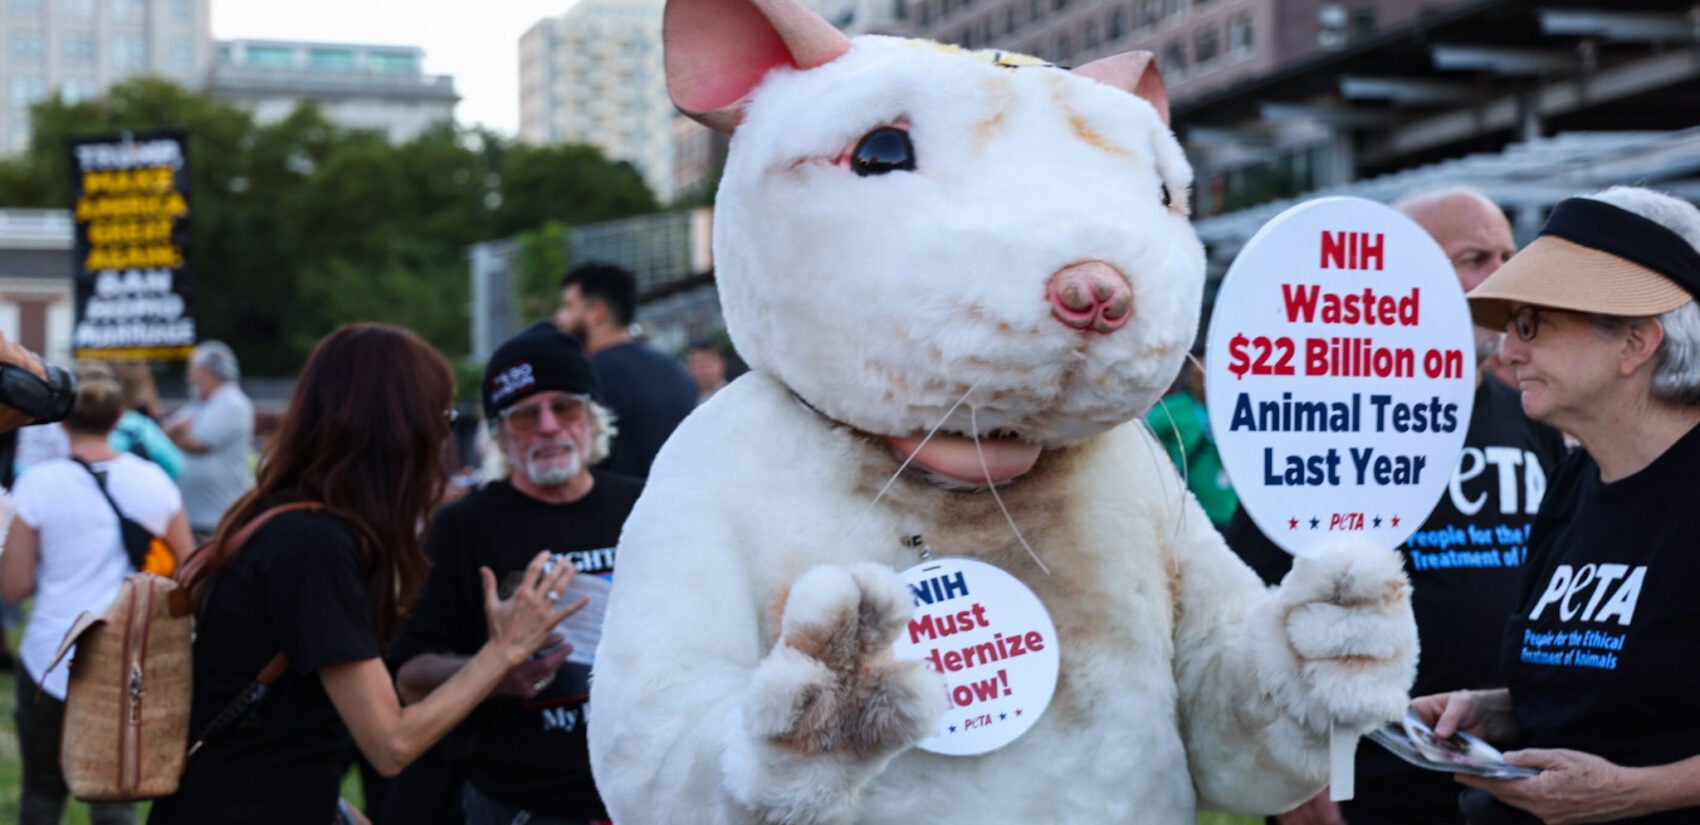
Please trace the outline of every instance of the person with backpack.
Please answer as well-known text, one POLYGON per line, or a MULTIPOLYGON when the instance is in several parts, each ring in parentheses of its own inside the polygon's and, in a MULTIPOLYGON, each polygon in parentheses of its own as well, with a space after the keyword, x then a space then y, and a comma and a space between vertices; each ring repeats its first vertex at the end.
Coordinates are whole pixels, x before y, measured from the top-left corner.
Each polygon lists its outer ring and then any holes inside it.
MULTIPOLYGON (((69 438, 70 457, 45 460, 19 478, 12 494, 17 510, 0 561, 0 595, 13 604, 33 594, 34 604, 21 641, 15 718, 22 763, 19 822, 25 825, 57 825, 68 793, 59 760, 61 723, 67 686, 67 668, 49 668, 64 635, 82 611, 101 612, 112 599, 123 580, 135 570, 122 535, 121 514, 165 539, 180 558, 193 547, 179 490, 158 466, 112 448, 107 438, 124 410, 122 389, 103 365, 81 368, 72 409, 62 425, 69 438)), ((95 825, 113 825, 134 822, 129 803, 91 805, 90 818, 95 825)))
POLYGON ((240 714, 189 756, 177 792, 154 803, 150 825, 215 822, 323 824, 337 815, 343 746, 349 737, 380 773, 391 777, 447 733, 543 643, 553 626, 583 605, 554 606, 573 576, 572 564, 544 570, 547 553, 537 553, 505 599, 497 596, 494 574, 480 570, 489 639, 455 675, 417 702, 403 708, 380 655, 418 593, 429 568, 419 535, 448 479, 442 450, 452 428, 454 381, 448 361, 413 333, 391 325, 355 324, 339 329, 320 342, 299 376, 287 410, 259 466, 256 486, 228 509, 205 552, 185 564, 203 571, 194 592, 197 616, 189 738, 199 739, 216 717, 240 714), (288 665, 265 691, 251 691, 261 670, 281 652, 288 665), (267 519, 245 542, 227 541, 279 505, 312 503, 267 519), (252 692, 264 693, 255 702, 232 701, 252 692))

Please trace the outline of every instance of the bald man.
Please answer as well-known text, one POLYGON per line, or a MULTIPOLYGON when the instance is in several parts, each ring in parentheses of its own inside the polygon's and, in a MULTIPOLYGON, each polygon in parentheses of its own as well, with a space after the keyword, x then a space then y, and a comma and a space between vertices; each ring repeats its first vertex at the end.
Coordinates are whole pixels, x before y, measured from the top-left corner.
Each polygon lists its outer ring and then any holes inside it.
MULTIPOLYGON (((1510 223, 1497 205, 1475 189, 1463 185, 1406 195, 1391 204, 1417 223, 1439 243, 1452 265, 1465 292, 1474 288, 1512 257, 1516 250, 1510 223)), ((1497 354, 1504 330, 1485 330, 1478 327, 1476 333, 1478 365, 1507 385, 1515 387, 1515 380, 1497 354)))
MULTIPOLYGON (((1400 550, 1413 586, 1413 605, 1423 649, 1413 695, 1504 684, 1499 655, 1501 632, 1519 594, 1525 539, 1550 473, 1563 452, 1561 435, 1523 415, 1518 392, 1488 374, 1503 332, 1477 328, 1477 371, 1476 395, 1464 447, 1449 484, 1431 516, 1400 550)), ((1281 825, 1462 825, 1457 805, 1458 786, 1448 774, 1411 767, 1378 746, 1363 742, 1358 749, 1356 799, 1336 806, 1324 792, 1296 810, 1272 819, 1281 825)), ((1465 290, 1475 287, 1515 252, 1510 224, 1495 203, 1470 187, 1453 187, 1409 195, 1391 204, 1427 230, 1445 252, 1465 290)), ((1267 579, 1283 576, 1291 560, 1238 517, 1226 532, 1230 544, 1267 579)))

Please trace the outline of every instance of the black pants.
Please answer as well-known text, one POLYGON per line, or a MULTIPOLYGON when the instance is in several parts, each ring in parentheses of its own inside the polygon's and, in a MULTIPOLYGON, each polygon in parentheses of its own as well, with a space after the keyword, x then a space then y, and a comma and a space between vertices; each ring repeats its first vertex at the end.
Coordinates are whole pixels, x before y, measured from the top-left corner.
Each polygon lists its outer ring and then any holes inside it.
MULTIPOLYGON (((14 715, 22 765, 19 825, 59 825, 69 792, 60 768, 61 734, 65 703, 40 690, 24 667, 18 667, 16 677, 17 694, 14 715)), ((134 825, 135 819, 131 803, 91 803, 89 809, 91 825, 134 825)))

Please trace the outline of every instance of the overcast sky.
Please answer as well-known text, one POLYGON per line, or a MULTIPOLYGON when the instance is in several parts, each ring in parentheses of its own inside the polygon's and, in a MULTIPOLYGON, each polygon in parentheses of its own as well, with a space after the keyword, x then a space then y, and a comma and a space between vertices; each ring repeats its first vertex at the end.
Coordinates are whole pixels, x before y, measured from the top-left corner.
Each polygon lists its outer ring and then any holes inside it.
POLYGON ((262 38, 423 47, 427 74, 452 74, 461 100, 456 109, 458 122, 467 125, 483 124, 511 137, 518 131, 518 38, 538 20, 564 13, 575 0, 315 0, 211 0, 211 25, 214 39, 262 38))

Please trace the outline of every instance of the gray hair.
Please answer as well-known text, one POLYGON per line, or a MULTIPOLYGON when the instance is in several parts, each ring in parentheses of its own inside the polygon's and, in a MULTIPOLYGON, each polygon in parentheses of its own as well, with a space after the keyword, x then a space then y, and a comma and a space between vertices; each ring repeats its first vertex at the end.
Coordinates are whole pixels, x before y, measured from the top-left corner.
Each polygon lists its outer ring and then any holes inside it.
POLYGON ((1442 200, 1457 196, 1468 196, 1498 208, 1495 201, 1478 188, 1465 184, 1448 184, 1415 189, 1402 194, 1389 203, 1389 206, 1408 216, 1420 208, 1442 200))
MULTIPOLYGON (((1682 406, 1700 406, 1700 306, 1691 301, 1657 317, 1663 327, 1664 337, 1656 353, 1651 392, 1655 399, 1682 406)), ((1669 229, 1700 251, 1700 209, 1681 199, 1641 187, 1615 186, 1583 197, 1610 203, 1669 229)), ((1617 326, 1609 323, 1598 326, 1617 326)))
POLYGON ((238 361, 234 352, 227 344, 216 340, 209 340, 196 345, 191 354, 190 363, 204 368, 218 380, 224 382, 234 382, 240 379, 240 370, 238 361))
MULTIPOLYGON (((485 418, 477 432, 476 447, 481 457, 481 485, 509 478, 513 471, 498 440, 499 418, 485 418)), ((585 466, 593 466, 606 458, 610 451, 612 439, 617 435, 616 418, 612 411, 594 401, 589 401, 588 408, 590 431, 590 442, 585 459, 585 466)))

